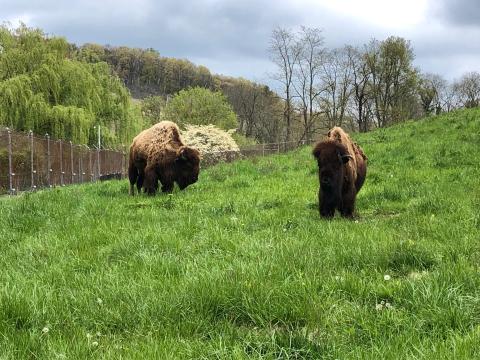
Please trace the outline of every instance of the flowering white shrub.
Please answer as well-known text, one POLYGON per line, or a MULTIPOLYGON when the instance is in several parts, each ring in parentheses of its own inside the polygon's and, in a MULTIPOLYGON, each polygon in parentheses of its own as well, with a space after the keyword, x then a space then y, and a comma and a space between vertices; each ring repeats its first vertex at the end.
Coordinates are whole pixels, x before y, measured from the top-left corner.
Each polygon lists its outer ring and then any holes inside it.
POLYGON ((231 135, 232 131, 225 131, 218 128, 213 125, 187 125, 185 130, 182 133, 182 137, 185 144, 200 150, 203 165, 209 165, 224 161, 230 161, 239 157, 240 155, 240 149, 231 135))

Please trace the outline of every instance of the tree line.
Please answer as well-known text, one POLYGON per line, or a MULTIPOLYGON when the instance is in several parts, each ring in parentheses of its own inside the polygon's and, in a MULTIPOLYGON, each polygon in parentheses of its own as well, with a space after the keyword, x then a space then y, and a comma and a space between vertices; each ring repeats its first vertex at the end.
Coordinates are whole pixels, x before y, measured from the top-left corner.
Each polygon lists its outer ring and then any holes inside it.
POLYGON ((414 51, 410 42, 400 37, 392 36, 382 41, 373 40, 361 46, 345 46, 341 48, 329 49, 325 47, 322 31, 317 28, 301 27, 299 31, 282 28, 273 29, 270 41, 269 54, 277 69, 273 78, 280 84, 283 101, 283 112, 284 138, 288 141, 293 138, 310 140, 326 129, 336 125, 364 132, 376 127, 384 127, 402 121, 440 113, 462 107, 473 107, 480 105, 480 74, 476 72, 469 72, 453 83, 449 83, 438 74, 424 73, 413 66, 414 51))
POLYGON ((267 86, 244 79, 212 74, 205 66, 198 66, 187 60, 163 57, 156 50, 86 44, 81 46, 70 44, 64 38, 47 36, 39 29, 32 29, 23 25, 16 29, 0 26, 0 125, 71 140, 80 143, 96 144, 94 125, 102 126, 102 143, 108 146, 127 144, 139 130, 163 118, 174 120, 181 117, 195 123, 215 120, 221 128, 236 127, 239 134, 259 142, 270 142, 312 140, 328 128, 337 125, 364 132, 376 127, 384 127, 397 122, 463 107, 480 106, 480 74, 476 72, 467 73, 457 81, 450 83, 437 74, 422 73, 413 66, 414 52, 410 42, 400 37, 390 37, 382 41, 373 40, 361 46, 346 46, 335 49, 326 48, 321 29, 302 27, 297 31, 277 27, 272 32, 268 52, 277 69, 273 77, 281 88, 275 92, 267 86))
MULTIPOLYGON (((165 57, 161 56, 156 50, 121 47, 104 46, 96 44, 86 44, 79 47, 74 47, 73 56, 79 60, 91 63, 102 62, 108 63, 129 89, 134 97, 141 98, 142 114, 147 117, 147 122, 156 122, 167 111, 171 119, 171 109, 166 109, 167 102, 174 95, 189 88, 204 88, 216 92, 222 92, 238 118, 238 132, 247 137, 252 138, 259 142, 274 142, 283 140, 283 127, 281 114, 284 101, 266 85, 253 82, 245 79, 213 74, 205 66, 198 66, 187 60, 165 57)), ((192 90, 189 94, 190 99, 193 94, 204 97, 195 99, 194 103, 209 105, 205 100, 213 96, 204 96, 205 92, 192 90)), ((208 119, 219 115, 209 114, 204 108, 203 112, 208 119)), ((223 111, 222 105, 219 111, 223 111)), ((209 110, 214 111, 212 106, 209 110)))

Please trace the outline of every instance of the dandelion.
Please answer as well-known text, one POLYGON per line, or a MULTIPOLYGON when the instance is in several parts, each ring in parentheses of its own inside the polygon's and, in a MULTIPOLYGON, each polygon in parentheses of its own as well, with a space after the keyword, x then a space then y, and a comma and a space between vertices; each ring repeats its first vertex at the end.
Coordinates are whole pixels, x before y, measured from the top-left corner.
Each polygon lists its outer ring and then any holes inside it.
POLYGON ((98 305, 102 305, 103 304, 103 300, 101 298, 97 297, 96 301, 98 305))
POLYGON ((391 280, 391 276, 387 274, 385 275, 384 276, 384 280, 387 281, 391 280))
POLYGON ((377 311, 381 311, 383 309, 383 305, 381 304, 376 304, 375 308, 377 311))
POLYGON ((386 308, 388 309, 392 308, 392 305, 388 302, 386 302, 385 305, 386 308))
POLYGON ((45 334, 49 332, 49 328, 45 326, 42 330, 42 333, 45 334))
POLYGON ((97 341, 93 341, 91 345, 94 347, 98 346, 98 342, 97 341))

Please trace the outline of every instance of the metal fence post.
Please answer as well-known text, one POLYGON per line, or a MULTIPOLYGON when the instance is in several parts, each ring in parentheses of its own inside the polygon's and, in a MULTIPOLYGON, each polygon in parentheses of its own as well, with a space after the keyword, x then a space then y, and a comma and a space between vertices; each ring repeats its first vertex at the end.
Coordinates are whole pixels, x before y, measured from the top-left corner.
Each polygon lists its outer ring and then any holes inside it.
POLYGON ((59 140, 60 156, 60 182, 61 186, 63 186, 65 185, 64 180, 63 159, 63 144, 62 140, 59 140))
POLYGON ((89 155, 89 167, 91 182, 95 181, 94 180, 94 175, 92 167, 92 153, 91 149, 87 146, 89 155))
POLYGON ((7 128, 8 142, 8 154, 9 174, 9 191, 10 195, 13 195, 15 190, 13 187, 13 178, 14 174, 12 170, 13 166, 12 161, 12 147, 11 130, 7 128))
POLYGON ((82 157, 81 148, 79 145, 78 150, 78 166, 79 182, 82 183, 83 183, 83 179, 82 164, 82 157))
POLYGON ((34 167, 34 146, 33 131, 30 130, 29 132, 30 148, 30 158, 31 164, 30 168, 31 172, 31 186, 32 190, 35 190, 36 186, 34 184, 34 176, 35 172, 34 167))
POLYGON ((73 152, 73 145, 71 140, 70 143, 70 147, 71 163, 71 182, 73 185, 74 181, 74 169, 73 152))
POLYGON ((97 179, 99 179, 101 175, 100 173, 101 169, 100 162, 100 148, 97 148, 97 175, 98 175, 97 179))
POLYGON ((121 154, 122 157, 120 173, 120 178, 122 178, 123 180, 124 176, 125 172, 124 173, 125 165, 125 146, 123 146, 123 150, 121 154))
POLYGON ((50 187, 51 187, 51 182, 50 175, 52 170, 51 168, 50 149, 50 137, 48 133, 45 135, 47 142, 47 186, 50 187))

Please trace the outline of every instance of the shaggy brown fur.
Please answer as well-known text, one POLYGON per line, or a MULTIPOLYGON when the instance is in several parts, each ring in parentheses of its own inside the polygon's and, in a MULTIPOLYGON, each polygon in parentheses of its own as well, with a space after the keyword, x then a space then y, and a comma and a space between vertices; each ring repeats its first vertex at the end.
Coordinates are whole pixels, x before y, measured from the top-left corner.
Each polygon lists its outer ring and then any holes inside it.
POLYGON ((198 150, 185 146, 181 139, 178 127, 175 123, 168 121, 163 121, 143 131, 134 138, 130 147, 129 164, 130 195, 134 195, 134 185, 136 184, 139 193, 142 187, 146 193, 154 195, 158 188, 158 181, 162 182, 162 192, 173 192, 174 182, 177 182, 181 190, 198 180, 200 154, 198 150))
POLYGON ((328 132, 327 139, 316 144, 313 151, 313 154, 317 160, 319 171, 320 188, 319 191, 319 209, 321 217, 333 217, 336 209, 340 211, 341 215, 345 217, 353 217, 356 195, 362 186, 366 176, 366 164, 367 158, 360 147, 350 139, 347 133, 343 131, 340 127, 335 127, 328 132))

